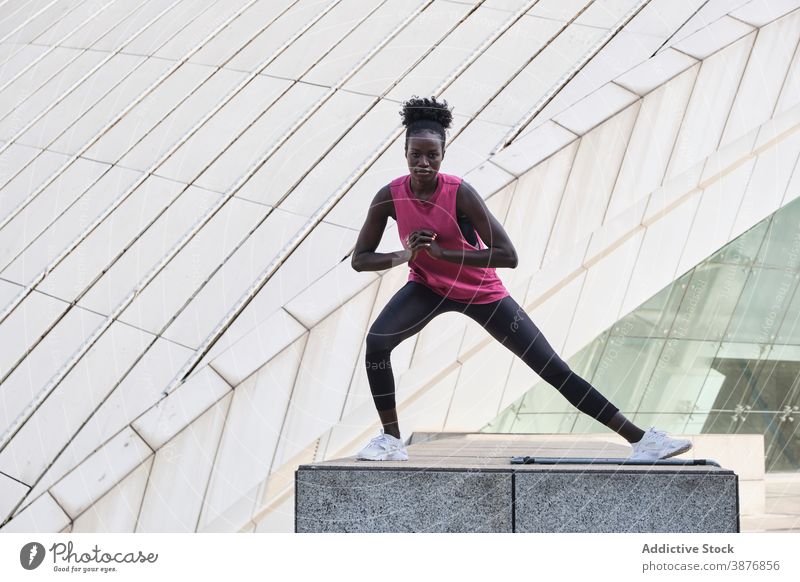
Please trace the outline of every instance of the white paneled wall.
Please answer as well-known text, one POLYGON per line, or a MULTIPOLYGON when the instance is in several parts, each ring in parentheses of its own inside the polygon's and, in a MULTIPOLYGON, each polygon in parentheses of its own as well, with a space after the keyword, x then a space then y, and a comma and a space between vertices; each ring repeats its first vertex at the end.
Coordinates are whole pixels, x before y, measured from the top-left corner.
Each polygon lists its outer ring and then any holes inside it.
MULTIPOLYGON (((0 141, 0 180, 0 297, 11 310, 0 318, 3 428, 8 428, 51 380, 55 389, 0 452, 1 515, 17 509, 2 531, 283 531, 292 529, 292 476, 298 463, 353 454, 379 425, 363 366, 366 331, 407 277, 407 267, 376 273, 352 272, 348 260, 371 198, 382 185, 405 172, 401 135, 370 167, 359 167, 398 126, 401 100, 428 94, 471 56, 475 58, 442 92, 456 114, 443 171, 461 175, 482 194, 515 243, 521 264, 498 274, 562 358, 568 358, 623 316, 705 257, 800 193, 796 163, 800 149, 800 90, 797 83, 800 1, 654 1, 601 51, 506 148, 493 149, 635 1, 597 0, 559 35, 555 34, 589 2, 543 0, 513 22, 520 0, 463 1, 426 2, 342 0, 329 11, 317 0, 94 3, 69 1, 34 17, 19 10, 0 24, 0 36, 20 25, 12 44, 1 44, 0 141), (341 184, 354 183, 333 211, 312 229, 258 292, 251 286, 341 184), (185 382, 166 398, 161 392, 246 293, 253 295, 185 382), (163 261, 164 268, 113 322, 106 317, 163 261), (385 38, 389 41, 323 104, 318 100, 385 38), (111 325, 91 346, 80 346, 103 322, 111 325), (77 366, 61 378, 59 368, 78 352, 77 366), (510 30, 474 54, 484 41, 508 23, 510 30), (224 193, 232 196, 212 218, 208 212, 224 193), (116 203, 118 207, 89 232, 88 227, 116 203), (233 92, 253 71, 261 73, 233 92)), ((402 434, 420 430, 477 430, 539 381, 535 373, 463 314, 444 314, 392 352, 402 434)), ((588 430, 590 426, 553 387, 538 384, 534 397, 540 431, 588 430)), ((390 224, 379 251, 399 249, 395 224, 390 224)), ((643 394, 651 409, 678 404, 643 394)))

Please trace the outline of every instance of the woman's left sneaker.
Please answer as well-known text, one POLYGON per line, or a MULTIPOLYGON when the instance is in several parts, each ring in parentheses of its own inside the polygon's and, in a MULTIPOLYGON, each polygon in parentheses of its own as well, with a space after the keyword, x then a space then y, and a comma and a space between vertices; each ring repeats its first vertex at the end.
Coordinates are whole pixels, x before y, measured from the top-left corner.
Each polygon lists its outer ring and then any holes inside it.
POLYGON ((382 460, 386 460, 403 461, 408 460, 408 455, 403 441, 388 434, 386 435, 382 428, 380 434, 370 440, 368 444, 357 453, 356 460, 371 460, 375 461, 382 460))
POLYGON ((691 449, 692 445, 689 440, 671 438, 663 431, 656 430, 655 427, 650 427, 641 440, 632 444, 633 452, 628 460, 642 460, 646 461, 664 459, 683 453, 691 449))

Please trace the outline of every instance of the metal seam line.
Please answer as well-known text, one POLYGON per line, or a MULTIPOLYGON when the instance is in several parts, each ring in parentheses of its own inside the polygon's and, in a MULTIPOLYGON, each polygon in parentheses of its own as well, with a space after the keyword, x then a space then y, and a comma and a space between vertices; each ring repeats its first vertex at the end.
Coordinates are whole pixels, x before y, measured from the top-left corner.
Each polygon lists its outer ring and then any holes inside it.
POLYGON ((490 158, 509 146, 525 128, 582 69, 627 23, 641 11, 652 0, 640 0, 638 4, 634 7, 603 36, 572 68, 553 85, 537 103, 531 111, 522 118, 490 152, 490 158))
MULTIPOLYGON (((170 156, 181 146, 211 117, 207 114, 188 131, 163 155, 146 170, 141 176, 74 240, 62 252, 56 259, 49 264, 8 304, 0 315, 1 324, 11 313, 61 261, 75 249, 92 231, 120 205, 170 156)), ((41 192, 95 143, 115 124, 148 95, 162 82, 181 66, 235 18, 242 13, 238 12, 209 34, 170 69, 155 81, 91 139, 42 185, 27 198, 26 204, 41 192)), ((253 0, 242 8, 243 12, 258 0, 253 0)), ((233 91, 223 98, 223 106, 226 99, 232 96, 233 91)), ((6 225, 0 222, 0 230, 6 225)), ((216 114, 217 109, 211 111, 216 114)), ((235 92, 241 87, 237 86, 235 92)), ((337 3, 341 0, 333 0, 337 3)))
MULTIPOLYGON (((61 43, 74 34, 78 30, 100 15, 113 4, 118 0, 111 0, 93 13, 89 18, 80 24, 77 28, 70 31, 51 45, 40 55, 35 59, 29 63, 1 86, 0 87, 0 92, 4 91, 8 87, 19 78, 34 67, 57 48, 62 48, 61 43)), ((58 72, 63 70, 88 50, 91 49, 77 49, 80 51, 61 68, 58 72)), ((10 59, 20 53, 24 49, 21 49, 8 57, 10 59)), ((12 115, 16 107, 5 116, 12 115)), ((36 37, 40 36, 50 30, 49 28, 36 37)))
POLYGON ((655 57, 665 46, 669 41, 673 39, 690 20, 695 16, 708 4, 709 0, 705 0, 688 18, 684 20, 682 24, 676 28, 674 32, 665 39, 663 43, 651 54, 650 58, 655 57))
MULTIPOLYGON (((235 319, 284 262, 354 184, 403 131, 401 124, 376 150, 368 159, 364 161, 338 189, 328 199, 307 222, 301 230, 290 240, 249 289, 238 301, 207 338, 162 394, 166 396, 185 380, 194 368, 235 319)), ((433 94, 437 95, 470 65, 489 46, 539 0, 530 0, 490 37, 483 43, 437 87, 433 94)))
MULTIPOLYGON (((201 218, 195 225, 150 272, 140 283, 118 306, 114 311, 79 348, 73 355, 59 370, 32 402, 28 405, 0 439, 0 451, 2 451, 14 435, 52 391, 124 309, 176 253, 196 232, 204 224, 201 218)), ((279 54, 342 0, 334 0, 269 57, 262 66, 253 71, 248 77, 226 96, 228 100, 251 80, 279 54)), ((223 100, 200 121, 193 129, 198 128, 217 112, 227 101, 223 100)), ((287 133, 288 136, 307 119, 309 113, 296 123, 287 133)), ((210 218, 222 206, 218 202, 206 216, 210 218)), ((243 183, 251 176, 246 174, 236 184, 243 183)), ((0 318, 0 322, 11 312, 8 308, 0 318)), ((120 201, 133 192, 132 187, 120 199, 120 201)), ((267 154, 271 155, 278 147, 273 147, 267 154)), ((43 271, 37 279, 41 280, 47 271, 43 271)), ((26 295, 32 291, 33 285, 26 289, 26 295)), ((68 253, 62 253, 58 260, 59 261, 68 253)), ((76 304, 76 300, 70 304, 70 308, 76 304)), ((224 195, 219 201, 225 201, 224 195)), ((158 166, 154 165, 150 172, 158 166)), ((175 149, 182 143, 178 142, 175 149)), ((15 299, 15 305, 20 303, 15 299)))

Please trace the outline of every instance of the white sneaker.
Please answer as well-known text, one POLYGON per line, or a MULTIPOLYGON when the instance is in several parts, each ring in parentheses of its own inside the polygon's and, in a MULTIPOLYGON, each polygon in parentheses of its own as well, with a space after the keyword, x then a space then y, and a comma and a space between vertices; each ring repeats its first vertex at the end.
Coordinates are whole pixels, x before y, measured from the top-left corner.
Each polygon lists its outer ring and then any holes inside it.
POLYGON ((387 434, 385 434, 382 428, 380 434, 370 440, 368 444, 357 453, 356 460, 370 460, 377 461, 381 460, 400 461, 408 460, 408 455, 403 441, 387 434))
POLYGON ((683 453, 691 449, 692 445, 689 440, 672 438, 666 435, 665 431, 660 431, 651 426, 640 441, 632 444, 633 452, 628 460, 646 460, 644 461, 664 459, 683 453))

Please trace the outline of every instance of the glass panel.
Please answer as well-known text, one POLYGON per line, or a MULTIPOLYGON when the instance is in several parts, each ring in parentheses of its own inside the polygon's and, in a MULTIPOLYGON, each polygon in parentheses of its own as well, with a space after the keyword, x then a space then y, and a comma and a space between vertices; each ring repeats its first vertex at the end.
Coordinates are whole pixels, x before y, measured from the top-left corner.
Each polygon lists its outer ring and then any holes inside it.
POLYGON ((800 432, 796 429, 800 420, 800 415, 796 410, 793 414, 779 413, 770 417, 766 427, 764 441, 766 454, 765 463, 766 472, 791 471, 800 470, 800 432))
POLYGON ((665 340, 651 340, 643 338, 611 336, 607 344, 606 350, 598 365, 591 384, 618 408, 624 412, 636 410, 665 344, 665 340))
POLYGON ((647 430, 649 427, 653 426, 660 430, 663 430, 674 435, 678 435, 683 434, 687 416, 683 415, 662 413, 638 413, 629 419, 643 430, 647 430))
POLYGON ((679 306, 682 300, 692 275, 691 270, 620 320, 612 329, 612 335, 647 337, 666 337, 673 322, 679 306))
POLYGON ((513 432, 513 428, 516 420, 518 405, 518 403, 514 403, 503 411, 499 416, 494 419, 480 430, 479 432, 492 433, 509 433, 513 432))
POLYGON ((695 405, 706 381, 711 363, 715 358, 720 347, 719 342, 668 339, 656 365, 638 409, 642 412, 682 413, 686 421, 695 405))
POLYGON ((757 258, 756 264, 796 270, 800 267, 800 199, 796 199, 781 209, 774 215, 757 258))
POLYGON ((706 262, 735 264, 748 266, 752 264, 754 260, 758 255, 759 250, 768 228, 769 223, 769 219, 765 219, 723 247, 709 258, 706 262))
MULTIPOLYGON (((781 324, 775 341, 780 344, 789 344, 800 345, 800 293, 795 291, 781 324)), ((800 275, 795 275, 797 279, 800 275)))
POLYGON ((761 268, 755 267, 748 278, 725 335, 726 341, 744 341, 760 343, 766 343, 774 340, 794 292, 798 282, 794 272, 769 268, 761 268))
POLYGON ((747 277, 749 269, 743 266, 708 263, 696 267, 670 332, 670 337, 682 339, 720 340, 728 325, 731 313, 738 300, 747 277))

